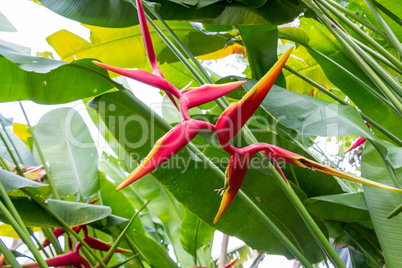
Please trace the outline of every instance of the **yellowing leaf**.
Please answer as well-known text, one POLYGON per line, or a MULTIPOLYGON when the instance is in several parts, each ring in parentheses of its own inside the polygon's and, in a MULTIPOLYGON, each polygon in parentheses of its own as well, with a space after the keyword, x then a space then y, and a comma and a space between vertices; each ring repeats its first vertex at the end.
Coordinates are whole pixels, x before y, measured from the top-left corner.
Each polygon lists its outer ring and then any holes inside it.
POLYGON ((217 51, 210 53, 197 57, 197 59, 202 60, 213 60, 220 59, 232 54, 242 54, 244 58, 245 56, 246 58, 246 52, 244 47, 238 44, 234 44, 234 45, 227 46, 227 47, 217 51))
POLYGON ((32 140, 32 136, 27 125, 18 123, 14 123, 13 126, 13 131, 28 147, 29 148, 32 150, 32 146, 33 142, 32 140))

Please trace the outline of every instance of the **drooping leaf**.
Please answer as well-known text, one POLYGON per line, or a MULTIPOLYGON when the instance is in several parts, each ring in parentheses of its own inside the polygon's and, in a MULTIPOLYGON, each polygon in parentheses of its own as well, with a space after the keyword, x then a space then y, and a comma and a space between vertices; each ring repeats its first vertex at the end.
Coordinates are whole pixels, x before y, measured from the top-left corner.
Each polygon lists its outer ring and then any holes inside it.
MULTIPOLYGON (((197 2, 194 0, 158 0, 155 8, 164 20, 172 20, 199 21, 211 24, 229 25, 238 24, 280 24, 292 21, 299 13, 303 11, 304 5, 298 1, 281 1, 277 0, 271 1, 260 0, 254 1, 240 1, 257 8, 253 8, 240 3, 236 3, 212 0, 204 0, 197 2)), ((71 1, 61 0, 41 0, 40 2, 49 9, 65 17, 87 24, 108 27, 126 27, 134 25, 138 23, 138 18, 134 6, 127 1, 120 0, 111 2, 105 0, 97 1, 84 1, 75 0, 71 1), (71 12, 76 9, 78 12, 71 12)))
POLYGON ((141 254, 149 264, 153 267, 157 267, 178 268, 177 264, 170 258, 168 253, 162 248, 160 244, 142 234, 138 232, 134 232, 132 236, 135 244, 139 247, 141 254))
MULTIPOLYGON (((400 253, 402 249, 402 245, 395 241, 400 241, 402 238, 401 228, 402 224, 402 213, 390 219, 386 217, 397 207, 401 204, 401 196, 397 194, 371 187, 363 186, 364 190, 364 194, 373 224, 387 263, 388 267, 397 267, 402 265, 402 257, 400 253)), ((381 156, 374 148, 371 144, 366 144, 363 152, 362 161, 362 176, 368 176, 375 181, 390 185, 394 185, 393 181, 381 156)), ((400 180, 402 171, 400 168, 393 171, 396 177, 400 180)))
POLYGON ((0 44, 0 72, 2 75, 0 82, 2 93, 0 97, 0 102, 4 102, 22 100, 31 100, 38 103, 51 104, 70 102, 79 99, 98 95, 118 85, 110 79, 105 70, 92 64, 91 60, 82 60, 71 63, 27 55, 13 49, 0 44))
POLYGON ((46 113, 39 121, 35 128, 34 133, 38 140, 40 148, 46 161, 50 163, 50 171, 52 175, 58 192, 63 198, 77 193, 76 198, 85 201, 99 189, 99 176, 97 167, 98 155, 94 142, 86 125, 82 118, 74 109, 68 108, 59 108, 46 113))
POLYGON ((0 169, 0 182, 3 186, 10 196, 27 196, 19 189, 25 189, 35 196, 41 200, 45 200, 49 198, 51 194, 51 189, 49 185, 33 181, 7 171, 0 169))
MULTIPOLYGON (((46 206, 65 221, 69 226, 75 226, 90 223, 104 218, 111 214, 111 210, 108 206, 103 206, 80 203, 49 199, 46 203, 46 206)), ((42 209, 40 206, 30 199, 22 197, 12 197, 12 201, 25 224, 31 227, 37 226, 38 227, 61 227, 61 225, 42 209)), ((7 221, 0 213, 0 217, 2 221, 7 222, 7 221)))

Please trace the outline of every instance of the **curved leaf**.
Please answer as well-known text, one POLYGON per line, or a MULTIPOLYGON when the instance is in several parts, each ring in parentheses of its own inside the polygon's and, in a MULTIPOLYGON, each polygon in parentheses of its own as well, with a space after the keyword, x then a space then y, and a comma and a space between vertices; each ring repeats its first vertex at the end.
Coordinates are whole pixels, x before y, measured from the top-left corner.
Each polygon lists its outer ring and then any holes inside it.
MULTIPOLYGON (((401 230, 402 224, 402 213, 390 219, 386 217, 397 207, 401 204, 401 195, 372 187, 363 186, 364 190, 364 194, 370 214, 375 230, 386 260, 386 262, 389 267, 398 267, 402 266, 402 256, 400 253, 402 249, 402 244, 398 242, 402 240, 402 234, 401 230)), ((366 144, 363 152, 362 161, 362 176, 369 176, 372 180, 389 185, 394 185, 386 166, 385 165, 381 155, 377 152, 371 144, 366 144)), ((402 174, 402 170, 400 168, 393 171, 396 176, 400 180, 402 174)))
POLYGON ((74 109, 68 108, 59 108, 46 113, 39 121, 35 128, 34 133, 39 142, 40 148, 46 160, 50 165, 50 171, 53 177, 59 196, 66 197, 78 193, 77 200, 88 200, 99 188, 99 176, 97 167, 98 155, 94 142, 86 125, 82 118, 74 109))
MULTIPOLYGON (((48 199, 46 203, 46 206, 65 221, 69 226, 75 226, 90 223, 104 218, 111 214, 111 208, 104 206, 94 205, 72 202, 48 199)), ((11 197, 12 201, 26 226, 49 227, 62 227, 59 223, 46 213, 42 208, 29 198, 17 197, 11 197)), ((2 221, 7 222, 7 221, 1 214, 2 221)))
POLYGON ((52 191, 49 185, 36 182, 14 174, 4 170, 0 168, 0 182, 3 186, 10 196, 26 196, 20 189, 24 188, 41 200, 47 200, 50 196, 52 191))
POLYGON ((98 95, 118 85, 109 78, 107 71, 92 64, 91 60, 80 60, 69 64, 66 62, 53 60, 45 58, 29 56, 0 44, 0 72, 3 76, 0 80, 0 87, 2 91, 0 98, 0 102, 4 102, 22 100, 31 100, 38 103, 51 104, 70 102, 75 100, 98 95))
MULTIPOLYGON (((199 21, 211 24, 231 25, 234 24, 280 24, 292 21, 297 15, 303 11, 304 6, 300 1, 282 0, 271 0, 237 1, 250 5, 247 6, 240 3, 236 3, 212 0, 203 0, 198 2, 194 0, 157 0, 156 9, 164 20, 199 21), (259 7, 253 8, 248 6, 259 7)), ((129 1, 117 0, 112 2, 105 0, 91 0, 87 1, 73 0, 39 0, 42 4, 51 10, 65 17, 87 24, 108 27, 126 27, 134 25, 138 23, 138 18, 134 7, 129 1)))
POLYGON ((0 31, 7 32, 16 32, 17 30, 5 16, 1 11, 0 14, 0 31))

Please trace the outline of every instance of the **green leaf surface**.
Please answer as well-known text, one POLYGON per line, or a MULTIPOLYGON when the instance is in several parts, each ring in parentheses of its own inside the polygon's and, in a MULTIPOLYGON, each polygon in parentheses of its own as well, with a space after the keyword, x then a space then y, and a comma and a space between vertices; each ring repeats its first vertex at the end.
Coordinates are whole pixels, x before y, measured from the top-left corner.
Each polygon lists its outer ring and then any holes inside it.
MULTIPOLYGON (((280 24, 292 21, 297 15, 303 11, 304 5, 299 1, 292 1, 288 0, 284 1, 276 0, 269 1, 261 0, 246 1, 242 0, 238 1, 246 4, 227 2, 223 1, 209 0, 195 1, 197 0, 157 0, 156 9, 164 20, 199 21, 214 24, 226 25, 239 24, 280 24)), ((94 0, 86 1, 74 0, 70 1, 64 0, 40 0, 42 4, 54 12, 71 19, 87 24, 108 27, 126 27, 138 24, 138 19, 136 9, 129 1, 117 0, 111 3, 106 0, 94 0)))
MULTIPOLYGON (((111 209, 106 206, 92 205, 74 202, 55 200, 50 199, 46 201, 46 206, 65 221, 68 225, 73 226, 81 225, 100 220, 111 214, 111 209)), ((13 203, 25 224, 26 225, 32 227, 36 226, 39 227, 62 227, 59 223, 46 213, 40 206, 30 199, 21 197, 13 197, 12 199, 13 203)), ((5 218, 1 221, 7 222, 5 218)), ((0 218, 3 218, 1 214, 0 218)))
POLYGON ((315 216, 328 220, 334 220, 344 222, 354 222, 369 221, 370 219, 369 213, 365 202, 363 192, 356 193, 350 193, 344 194, 323 196, 310 198, 306 200, 304 204, 310 213, 315 216))
POLYGON ((45 200, 49 198, 51 194, 51 189, 49 185, 36 182, 14 174, 4 170, 0 168, 0 182, 4 187, 6 192, 8 192, 10 196, 27 196, 19 189, 25 189, 35 196, 41 200, 45 200))
POLYGON ((0 14, 0 31, 7 32, 16 32, 17 30, 6 17, 1 11, 0 14))
MULTIPOLYGON (((402 244, 399 242, 402 241, 402 234, 401 230, 402 224, 402 213, 390 219, 386 217, 397 207, 401 204, 402 200, 401 195, 377 188, 367 186, 363 186, 364 190, 364 194, 373 224, 388 266, 391 267, 397 267, 402 266, 402 256, 400 253, 402 249, 402 244)), ((377 152, 371 144, 366 144, 363 152, 362 161, 362 175, 378 182, 394 186, 393 182, 383 160, 381 155, 377 152)), ((399 180, 402 178, 402 169, 397 169, 393 171, 399 180)))
POLYGON ((267 97, 263 101, 262 106, 280 122, 286 126, 295 130, 305 135, 312 135, 325 137, 342 136, 363 136, 372 139, 376 139, 370 131, 357 111, 354 107, 337 104, 289 91, 274 85, 267 97))
POLYGON ((212 239, 213 235, 214 235, 215 229, 205 223, 200 219, 196 216, 187 211, 183 219, 181 229, 181 236, 182 236, 180 240, 182 244, 184 249, 189 253, 194 256, 196 256, 196 251, 212 239))
POLYGON ((0 98, 0 102, 4 102, 22 100, 31 100, 38 103, 49 104, 64 103, 73 101, 79 99, 98 95, 112 88, 115 84, 109 77, 106 70, 96 66, 89 59, 77 61, 69 64, 67 62, 32 56, 24 54, 18 51, 0 44, 0 72, 3 76, 0 80, 0 85, 2 92, 0 98))
MULTIPOLYGON (((136 163, 148 154, 155 141, 169 130, 169 126, 147 107, 136 99, 131 93, 124 91, 101 96, 92 103, 92 107, 96 107, 111 132, 136 163), (130 122, 124 127, 115 120, 127 120, 131 118, 130 122), (110 104, 116 107, 113 111, 100 109, 103 107, 107 108, 110 104), (117 124, 113 127, 109 124, 113 121, 117 124)), ((202 162, 192 159, 187 149, 182 149, 175 158, 169 161, 163 166, 156 169, 151 175, 160 183, 184 206, 207 223, 211 225, 220 203, 220 197, 213 191, 223 186, 223 180, 202 162)), ((300 249, 309 258, 315 261, 323 257, 317 247, 316 243, 304 225, 294 225, 293 223, 301 220, 299 215, 285 196, 274 179, 267 172, 263 167, 259 166, 248 171, 243 187, 244 191, 250 194, 256 202, 262 205, 263 210, 300 249)), ((216 226, 222 232, 238 237, 254 248, 265 250, 273 254, 284 254, 289 257, 291 256, 286 249, 249 208, 240 199, 236 198, 216 226), (257 240, 254 232, 249 230, 259 230, 257 240)), ((132 170, 136 164, 127 160, 128 165, 132 170)), ((135 183, 146 183, 149 178, 144 178, 135 183)))
POLYGON ((261 26, 239 26, 240 34, 246 48, 247 54, 248 59, 252 73, 252 78, 258 80, 262 78, 277 61, 278 27, 273 25, 263 25, 261 26))
POLYGON ((134 232, 132 236, 134 243, 138 246, 139 252, 146 260, 152 267, 157 267, 176 268, 178 267, 176 263, 170 258, 168 253, 162 248, 160 244, 140 233, 134 232))
POLYGON ((98 155, 94 142, 86 125, 82 118, 74 109, 68 108, 59 108, 46 113, 39 121, 35 128, 34 133, 38 139, 39 145, 45 159, 50 165, 50 170, 57 190, 61 197, 66 197, 77 193, 76 199, 86 201, 99 189, 99 176, 97 167, 98 155))
MULTIPOLYGON (((117 216, 124 218, 129 219, 136 213, 136 209, 132 206, 130 202, 125 196, 122 192, 115 192, 115 185, 106 179, 104 175, 101 175, 100 180, 100 191, 102 200, 102 204, 108 206, 112 209, 112 213, 117 216)), ((143 226, 139 217, 137 217, 133 222, 130 228, 135 230, 143 234, 145 232, 143 226)))

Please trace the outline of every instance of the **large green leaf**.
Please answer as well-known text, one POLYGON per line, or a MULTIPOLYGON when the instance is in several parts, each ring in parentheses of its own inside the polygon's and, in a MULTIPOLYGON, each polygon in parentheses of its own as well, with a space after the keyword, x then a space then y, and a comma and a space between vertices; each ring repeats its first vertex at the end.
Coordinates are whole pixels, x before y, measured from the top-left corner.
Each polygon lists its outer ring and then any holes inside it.
POLYGON ((5 189, 6 193, 8 191, 10 196, 27 196, 19 189, 25 189, 27 190, 41 200, 45 200, 49 198, 51 194, 51 189, 49 185, 36 182, 14 174, 6 171, 0 168, 0 182, 5 189))
POLYGON ((257 80, 261 79, 270 68, 274 65, 277 60, 278 29, 277 26, 271 25, 266 25, 262 26, 240 26, 239 28, 242 39, 246 48, 248 60, 252 71, 252 78, 257 80))
MULTIPOLYGON (((146 156, 156 140, 168 131, 170 127, 158 116, 142 103, 137 100, 130 92, 121 91, 115 93, 103 95, 92 102, 92 106, 96 107, 111 132, 135 162, 125 159, 130 169, 134 168, 140 159, 146 156), (106 109, 111 105, 116 108, 112 110, 106 109), (126 122, 124 126, 117 121, 126 122), (114 121, 114 127, 110 124, 114 121)), ((211 225, 220 203, 220 197, 216 195, 214 189, 222 187, 223 180, 213 171, 196 158, 192 158, 188 150, 184 149, 177 154, 175 158, 155 170, 151 175, 166 188, 185 207, 204 221, 211 225)), ((304 224, 293 224, 302 220, 299 215, 284 194, 273 177, 260 165, 249 170, 242 189, 252 196, 254 201, 261 205, 263 210, 296 246, 312 261, 316 261, 323 257, 316 243, 304 224)), ((273 254, 282 254, 291 257, 287 250, 258 218, 239 198, 236 198, 217 224, 217 228, 225 233, 238 237, 254 248, 260 249, 273 254), (254 232, 249 230, 258 230, 258 235, 254 232)), ((146 183, 151 178, 144 178, 135 183, 146 183)), ((228 158, 220 160, 223 164, 228 158)))
MULTIPOLYGON (((156 181, 152 179, 140 180, 135 184, 128 187, 122 191, 130 200, 134 200, 133 203, 137 203, 135 199, 152 200, 146 207, 147 214, 152 215, 151 226, 155 223, 152 222, 162 223, 164 230, 173 247, 174 252, 178 261, 185 267, 189 266, 193 264, 193 260, 183 247, 180 240, 181 236, 181 230, 182 220, 184 216, 184 209, 165 188, 156 181)), ((120 183, 126 176, 119 165, 117 160, 110 156, 103 154, 100 163, 100 169, 110 176, 114 180, 116 184, 120 183)), ((116 188, 116 185, 110 183, 112 188, 116 188)), ((147 218, 144 222, 150 224, 150 223, 147 218)), ((121 158, 125 157, 124 153, 121 158)), ((114 198, 112 194, 110 198, 114 198)), ((143 200, 138 203, 143 203, 143 200)))
POLYGON ((70 102, 79 99, 98 95, 117 85, 109 77, 105 70, 92 64, 90 59, 75 61, 69 64, 63 61, 58 61, 50 59, 30 56, 0 44, 0 74, 1 72, 0 86, 2 93, 0 97, 0 102, 4 102, 22 100, 31 100, 38 103, 52 104, 70 102))
POLYGON ((376 139, 370 131, 357 111, 354 107, 329 102, 312 97, 297 93, 278 87, 274 85, 267 97, 261 105, 280 122, 286 126, 295 130, 305 135, 312 135, 325 137, 344 136, 363 136, 372 139, 376 139))
MULTIPOLYGON (((130 202, 125 196, 122 192, 115 192, 115 185, 106 179, 104 175, 101 175, 100 182, 100 191, 102 200, 102 204, 108 206, 112 209, 112 213, 117 216, 129 219, 136 213, 135 209, 130 202)), ((137 217, 134 221, 130 227, 130 231, 132 228, 141 233, 145 233, 144 228, 139 217, 137 217)))
POLYGON ((59 108, 46 113, 40 120, 36 126, 34 132, 39 142, 40 148, 46 160, 50 165, 50 170, 58 192, 63 198, 77 193, 76 199, 86 201, 99 189, 99 176, 97 167, 98 155, 94 142, 86 125, 82 118, 74 109, 68 108, 59 108))
POLYGON ((306 200, 304 204, 311 214, 324 219, 329 220, 334 220, 344 222, 357 222, 366 221, 370 220, 370 218, 367 207, 365 202, 363 192, 359 192, 357 193, 351 193, 335 195, 330 195, 310 198, 306 200))
MULTIPOLYGON (((92 26, 85 26, 91 30, 90 43, 80 37, 65 30, 58 31, 47 38, 48 43, 53 47, 63 60, 68 61, 72 61, 76 59, 91 58, 95 58, 109 65, 130 68, 149 68, 149 64, 142 38, 140 26, 138 25, 132 27, 115 29, 92 26)), ((206 54, 221 49, 225 46, 226 41, 229 37, 222 35, 211 36, 207 35, 196 29, 190 23, 184 22, 170 22, 169 26, 190 50, 195 56, 206 54)), ((157 58, 161 63, 168 62, 178 62, 177 58, 154 30, 150 27, 150 32, 157 58)), ((160 23, 156 22, 161 29, 163 27, 160 23)), ((163 33, 168 34, 166 30, 163 33)))
MULTIPOLYGON (((193 0, 160 0, 152 2, 157 2, 156 9, 164 20, 176 20, 199 21, 212 24, 220 24, 224 25, 239 24, 280 24, 291 21, 300 13, 303 11, 304 6, 301 1, 281 0, 264 1, 259 0, 253 1, 237 1, 247 4, 248 6, 242 4, 222 1, 208 0, 199 1, 193 0), (253 8, 249 6, 258 7, 253 8)), ((105 0, 92 0, 88 1, 72 0, 41 0, 40 2, 49 9, 65 17, 87 24, 108 27, 126 27, 138 24, 137 11, 129 1, 117 0, 112 2, 105 0)))
POLYGON ((210 240, 212 239, 215 229, 205 223, 200 219, 194 215, 188 212, 187 211, 182 221, 181 232, 181 242, 184 249, 192 255, 196 257, 196 251, 204 245, 210 240))
MULTIPOLYGON (((80 203, 56 200, 49 199, 46 203, 47 207, 65 221, 69 226, 75 226, 90 223, 104 218, 111 214, 111 209, 106 206, 92 205, 80 203)), ((50 227, 61 227, 61 225, 48 214, 37 204, 29 198, 17 197, 12 197, 12 201, 24 222, 27 226, 50 227)), ((1 221, 7 222, 5 218, 1 221)), ((3 218, 1 214, 0 218, 3 218)))
POLYGON ((138 232, 134 232, 132 237, 135 244, 137 245, 139 252, 152 267, 165 267, 178 268, 177 264, 170 258, 168 253, 162 248, 160 244, 142 234, 138 232))
MULTIPOLYGON (((402 234, 401 230, 402 224, 402 213, 390 219, 386 217, 397 207, 401 204, 402 199, 400 194, 394 193, 388 191, 367 186, 364 186, 364 194, 373 224, 388 266, 391 267, 402 267, 402 244, 399 242, 402 241, 402 234)), ((374 148, 371 144, 367 144, 364 149, 362 159, 362 175, 368 177, 373 180, 382 183, 394 186, 393 182, 382 157, 374 148)), ((393 171, 398 179, 400 180, 402 174, 402 170, 400 168, 393 171)))

